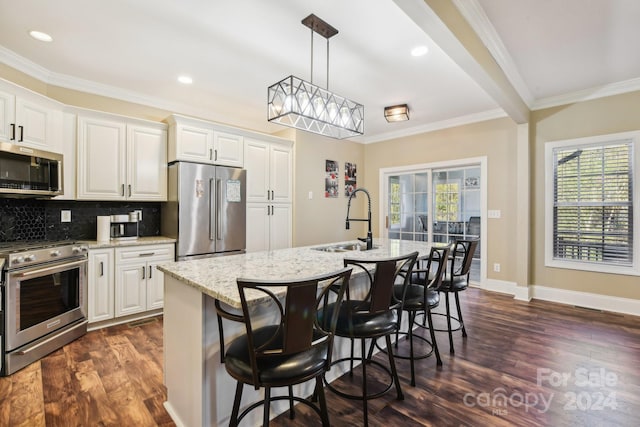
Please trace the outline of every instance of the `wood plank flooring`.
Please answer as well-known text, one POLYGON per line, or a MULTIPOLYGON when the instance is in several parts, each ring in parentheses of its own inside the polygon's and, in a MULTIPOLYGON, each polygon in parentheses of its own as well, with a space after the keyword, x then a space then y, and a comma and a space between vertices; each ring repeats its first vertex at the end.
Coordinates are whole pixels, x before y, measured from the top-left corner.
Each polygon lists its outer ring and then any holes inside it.
MULTIPOLYGON (((409 362, 397 360, 405 401, 397 401, 393 392, 369 403, 370 426, 640 426, 640 318, 539 301, 517 302, 510 296, 469 288, 461 297, 469 338, 454 337, 455 355, 450 355, 446 333, 437 333, 444 366, 437 368, 433 357, 416 362, 417 387, 409 386, 409 362)), ((0 378, 0 426, 174 426, 162 405, 167 393, 162 383, 162 318, 152 322, 134 327, 121 325, 92 332, 9 377, 0 378)), ((343 399, 326 390, 332 426, 362 425, 361 403, 343 399)), ((293 421, 285 414, 272 421, 271 426, 299 426, 320 425, 315 413, 300 406, 293 421)), ((346 376, 338 380, 341 387, 361 387, 357 369, 353 378, 346 376)), ((378 371, 371 370, 371 387, 384 380, 378 371)), ((378 354, 375 358, 384 362, 384 355, 378 354)))

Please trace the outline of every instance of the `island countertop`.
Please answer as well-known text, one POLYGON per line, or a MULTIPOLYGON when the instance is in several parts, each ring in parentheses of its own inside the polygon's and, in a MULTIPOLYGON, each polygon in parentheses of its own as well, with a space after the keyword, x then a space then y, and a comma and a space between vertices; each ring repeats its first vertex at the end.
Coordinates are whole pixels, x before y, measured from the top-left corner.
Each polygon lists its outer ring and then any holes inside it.
POLYGON ((241 307, 236 281, 236 278, 266 280, 296 280, 323 274, 343 268, 343 260, 347 258, 363 260, 401 256, 415 251, 419 251, 419 256, 427 255, 431 245, 424 242, 409 241, 381 238, 376 238, 373 245, 378 247, 368 251, 326 252, 316 248, 354 243, 350 241, 244 254, 200 259, 163 264, 158 266, 159 270, 181 282, 197 289, 202 292, 235 308, 241 307))

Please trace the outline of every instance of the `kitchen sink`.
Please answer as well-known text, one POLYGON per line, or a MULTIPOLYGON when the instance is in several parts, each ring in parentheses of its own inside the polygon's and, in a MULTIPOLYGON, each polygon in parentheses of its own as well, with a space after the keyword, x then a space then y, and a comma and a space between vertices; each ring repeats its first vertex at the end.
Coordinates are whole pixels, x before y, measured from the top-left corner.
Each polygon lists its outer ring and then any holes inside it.
MULTIPOLYGON (((366 244, 362 243, 363 244, 357 243, 350 243, 346 244, 342 244, 320 247, 316 247, 312 249, 327 252, 338 252, 359 251, 363 251, 367 250, 366 248, 366 244)), ((373 246, 372 249, 376 249, 380 246, 373 246)))

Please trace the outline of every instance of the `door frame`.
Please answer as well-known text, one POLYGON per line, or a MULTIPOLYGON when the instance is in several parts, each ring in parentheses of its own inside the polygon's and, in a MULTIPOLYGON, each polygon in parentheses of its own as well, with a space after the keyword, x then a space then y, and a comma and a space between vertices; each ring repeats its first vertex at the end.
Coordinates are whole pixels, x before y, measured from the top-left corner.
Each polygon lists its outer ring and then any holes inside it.
MULTIPOLYGON (((388 238, 388 230, 386 227, 386 218, 389 214, 387 201, 389 196, 387 183, 390 175, 394 175, 421 172, 427 170, 473 166, 479 165, 481 174, 480 179, 480 209, 482 213, 481 218, 481 236, 479 245, 481 249, 480 278, 478 285, 482 288, 486 287, 487 275, 487 261, 488 257, 487 244, 487 219, 488 207, 487 202, 488 160, 486 155, 480 157, 476 157, 442 161, 384 168, 379 168, 379 195, 380 193, 378 212, 380 211, 378 229, 382 237, 388 238)), ((432 200, 427 207, 432 215, 432 200)), ((432 233, 430 233, 428 238, 432 239, 432 233)), ((432 188, 429 193, 431 196, 432 188)))

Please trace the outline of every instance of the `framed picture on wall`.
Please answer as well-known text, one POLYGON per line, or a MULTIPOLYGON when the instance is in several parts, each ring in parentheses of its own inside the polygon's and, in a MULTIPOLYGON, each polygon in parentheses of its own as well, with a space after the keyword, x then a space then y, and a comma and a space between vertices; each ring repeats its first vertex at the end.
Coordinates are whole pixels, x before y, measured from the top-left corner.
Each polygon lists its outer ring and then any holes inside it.
POLYGON ((357 169, 355 163, 345 162, 345 185, 344 183, 345 195, 346 197, 350 197, 357 188, 357 169))
POLYGON ((339 185, 338 181, 339 171, 339 166, 337 161, 329 160, 325 160, 325 198, 338 198, 339 185))

